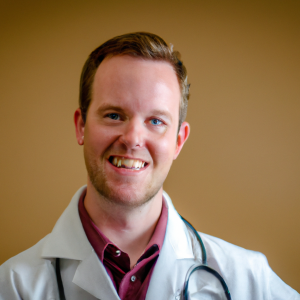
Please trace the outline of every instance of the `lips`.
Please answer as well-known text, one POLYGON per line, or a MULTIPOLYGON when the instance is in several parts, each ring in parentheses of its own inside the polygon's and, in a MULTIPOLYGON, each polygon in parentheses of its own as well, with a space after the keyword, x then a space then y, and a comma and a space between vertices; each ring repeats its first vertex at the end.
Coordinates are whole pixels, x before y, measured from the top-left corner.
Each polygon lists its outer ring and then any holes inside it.
POLYGON ((110 163, 119 168, 121 168, 137 170, 144 168, 147 164, 146 162, 138 159, 131 159, 123 157, 115 156, 110 156, 109 161, 110 163))

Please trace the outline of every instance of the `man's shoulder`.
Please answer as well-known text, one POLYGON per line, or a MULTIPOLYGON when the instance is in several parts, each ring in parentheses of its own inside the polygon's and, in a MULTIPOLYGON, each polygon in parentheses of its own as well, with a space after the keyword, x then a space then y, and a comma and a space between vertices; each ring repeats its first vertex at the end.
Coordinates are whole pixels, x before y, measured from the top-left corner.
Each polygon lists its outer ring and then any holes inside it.
POLYGON ((48 235, 47 235, 36 244, 33 246, 20 253, 15 256, 12 257, 5 262, 0 266, 0 275, 4 272, 10 272, 23 273, 30 269, 30 270, 34 269, 34 268, 42 265, 45 264, 45 260, 41 255, 44 244, 47 239, 48 235))
POLYGON ((265 271, 262 269, 269 268, 267 259, 265 255, 257 251, 249 250, 228 242, 224 240, 204 233, 200 233, 206 248, 208 261, 214 264, 221 266, 225 269, 230 266, 231 270, 234 267, 236 271, 239 269, 249 272, 252 269, 254 273, 265 271))
POLYGON ((47 236, 35 244, 35 245, 13 257, 8 260, 0 266, 0 300, 13 299, 11 300, 24 299, 57 299, 57 292, 53 285, 53 278, 55 278, 55 271, 53 265, 54 263, 53 258, 46 258, 42 257, 42 252, 47 236))
POLYGON ((259 257, 265 257, 262 253, 252 250, 247 249, 226 241, 220 238, 204 233, 199 232, 203 240, 206 247, 207 248, 211 251, 220 254, 218 255, 223 255, 227 256, 233 253, 243 257, 244 256, 256 258, 259 257))

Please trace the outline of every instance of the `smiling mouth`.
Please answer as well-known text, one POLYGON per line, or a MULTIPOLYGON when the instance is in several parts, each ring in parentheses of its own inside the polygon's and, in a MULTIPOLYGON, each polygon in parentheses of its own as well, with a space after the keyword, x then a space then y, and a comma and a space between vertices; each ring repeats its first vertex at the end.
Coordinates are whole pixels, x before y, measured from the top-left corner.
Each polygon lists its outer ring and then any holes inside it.
POLYGON ((109 159, 108 159, 111 164, 119 168, 122 168, 135 170, 139 170, 146 167, 149 164, 145 162, 140 160, 138 160, 130 159, 122 157, 110 156, 109 159))

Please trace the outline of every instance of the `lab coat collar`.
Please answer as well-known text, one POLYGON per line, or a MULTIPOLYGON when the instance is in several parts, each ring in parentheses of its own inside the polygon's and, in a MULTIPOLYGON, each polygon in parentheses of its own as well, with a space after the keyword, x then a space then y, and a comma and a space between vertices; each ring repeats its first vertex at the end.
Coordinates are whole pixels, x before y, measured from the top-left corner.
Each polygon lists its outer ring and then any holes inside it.
POLYGON ((42 257, 45 258, 57 257, 69 259, 79 260, 83 260, 92 252, 92 248, 87 238, 81 223, 79 214, 78 209, 78 202, 82 193, 86 190, 86 186, 83 186, 76 192, 68 206, 58 220, 55 225, 50 235, 48 235, 43 248, 42 253, 42 257))
POLYGON ((168 221, 166 231, 166 237, 167 241, 165 241, 170 243, 175 254, 177 259, 181 259, 194 258, 193 248, 186 225, 184 223, 178 213, 174 207, 170 198, 164 190, 163 196, 167 203, 168 207, 168 221))

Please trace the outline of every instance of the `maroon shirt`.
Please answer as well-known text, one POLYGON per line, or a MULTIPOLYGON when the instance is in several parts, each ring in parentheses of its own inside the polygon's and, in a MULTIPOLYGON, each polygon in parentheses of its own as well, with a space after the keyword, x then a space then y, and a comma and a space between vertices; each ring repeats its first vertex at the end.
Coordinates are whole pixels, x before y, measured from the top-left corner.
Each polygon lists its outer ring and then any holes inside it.
POLYGON ((122 300, 143 300, 145 299, 151 276, 164 240, 165 233, 167 224, 168 214, 167 208, 164 199, 163 202, 161 215, 154 232, 144 252, 141 256, 131 271, 130 268, 130 259, 127 253, 124 252, 111 242, 95 225, 90 218, 84 206, 84 200, 86 192, 81 195, 79 202, 79 213, 82 224, 88 239, 105 268, 113 283, 119 296, 122 300))

